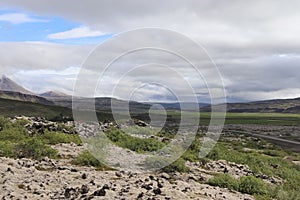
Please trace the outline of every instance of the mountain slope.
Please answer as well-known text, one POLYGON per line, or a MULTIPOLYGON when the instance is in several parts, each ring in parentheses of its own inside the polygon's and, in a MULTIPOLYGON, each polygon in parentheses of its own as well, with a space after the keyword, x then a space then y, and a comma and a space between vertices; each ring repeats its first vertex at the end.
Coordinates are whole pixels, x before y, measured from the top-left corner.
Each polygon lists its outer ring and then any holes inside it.
POLYGON ((0 90, 3 91, 10 91, 17 92, 25 94, 33 94, 33 93, 27 90, 23 87, 18 84, 9 78, 4 75, 3 75, 1 79, 0 80, 0 90))
POLYGON ((38 95, 45 98, 61 98, 68 97, 68 95, 64 93, 56 91, 49 91, 45 92, 38 95))
MULTIPOLYGON (((257 113, 300 113, 300 98, 296 98, 294 99, 280 99, 270 100, 260 101, 245 103, 228 103, 226 104, 227 108, 227 112, 232 112, 241 113, 245 112, 252 113, 256 112, 257 113)), ((211 106, 208 106, 201 108, 202 113, 203 112, 210 112, 211 110, 211 106)), ((219 104, 221 105, 215 105, 216 110, 224 104, 219 104)))
POLYGON ((20 93, 21 92, 5 91, 0 91, 0 98, 4 99, 15 100, 27 102, 37 103, 47 105, 54 105, 54 103, 44 98, 33 95, 20 93))
MULTIPOLYGON (((98 111, 110 112, 113 104, 114 110, 123 111, 128 107, 128 104, 131 111, 139 112, 143 112, 148 111, 151 105, 137 102, 133 101, 128 102, 128 101, 107 97, 100 97, 95 99, 89 98, 74 98, 73 100, 79 109, 90 109, 88 108, 92 105, 94 101, 97 112, 98 111)), ((61 106, 65 107, 72 108, 72 97, 67 97, 65 98, 50 98, 55 104, 61 106)))
POLYGON ((37 103, 47 105, 54 105, 54 103, 42 97, 37 96, 33 93, 27 90, 21 86, 16 83, 12 80, 4 75, 3 75, 1 79, 0 80, 0 98, 5 99, 22 101, 27 102, 37 103))
POLYGON ((34 116, 45 117, 48 119, 55 120, 59 120, 64 116, 71 119, 72 117, 72 111, 71 109, 57 106, 49 105, 45 105, 31 102, 27 102, 15 100, 6 99, 0 98, 0 116, 12 117, 21 115, 30 116, 34 116))

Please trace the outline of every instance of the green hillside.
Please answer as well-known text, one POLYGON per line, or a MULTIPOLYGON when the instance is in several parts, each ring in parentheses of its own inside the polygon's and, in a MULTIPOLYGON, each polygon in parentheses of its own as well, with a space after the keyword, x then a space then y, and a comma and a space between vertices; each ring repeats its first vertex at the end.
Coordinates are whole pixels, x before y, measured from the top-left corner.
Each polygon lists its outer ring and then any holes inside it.
POLYGON ((7 117, 11 117, 20 115, 31 116, 41 116, 51 120, 58 120, 62 119, 63 116, 70 118, 72 118, 72 111, 71 109, 57 106, 49 105, 44 105, 36 103, 13 100, 0 98, 0 115, 7 117))

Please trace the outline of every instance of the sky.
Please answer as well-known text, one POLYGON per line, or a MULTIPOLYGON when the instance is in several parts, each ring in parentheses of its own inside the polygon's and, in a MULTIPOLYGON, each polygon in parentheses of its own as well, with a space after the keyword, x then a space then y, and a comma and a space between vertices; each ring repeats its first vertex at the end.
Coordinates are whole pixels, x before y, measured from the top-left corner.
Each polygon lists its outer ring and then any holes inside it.
MULTIPOLYGON (((185 0, 166 0, 158 2, 141 0, 118 1, 114 0, 87 0, 82 3, 66 0, 62 1, 56 0, 0 0, 0 74, 4 74, 31 90, 38 93, 50 90, 58 90, 72 95, 77 76, 88 57, 99 44, 103 44, 112 40, 121 33, 139 28, 152 27, 171 30, 186 36, 199 44, 205 51, 220 72, 222 82, 217 78, 214 70, 205 68, 201 55, 196 60, 204 77, 200 77, 193 72, 190 67, 161 52, 153 53, 149 51, 115 63, 100 81, 101 85, 94 94, 98 96, 114 96, 118 98, 128 98, 128 92, 132 99, 142 101, 148 100, 155 101, 171 101, 176 100, 176 96, 191 96, 183 85, 187 80, 200 101, 208 101, 210 92, 220 90, 224 84, 228 102, 260 100, 282 98, 294 98, 300 96, 300 41, 299 37, 300 33, 300 1, 296 0, 285 1, 263 0, 255 0, 246 2, 241 0, 224 1, 216 0, 185 0), (155 63, 169 64, 167 67, 162 65, 147 63, 147 58, 150 54, 156 58, 155 63), (134 63, 145 64, 134 72, 129 71, 134 63), (208 81, 211 88, 204 88, 208 81), (142 59, 142 62, 135 62, 136 59, 142 59)), ((168 37, 160 38, 163 44, 168 44, 172 48, 183 49, 187 56, 191 56, 198 52, 198 48, 190 48, 168 37)), ((146 37, 135 37, 136 41, 124 40, 112 45, 117 50, 123 46, 132 47, 141 40, 148 44, 155 43, 156 38, 146 37)), ((101 56, 108 57, 112 52, 112 48, 108 48, 101 56)))

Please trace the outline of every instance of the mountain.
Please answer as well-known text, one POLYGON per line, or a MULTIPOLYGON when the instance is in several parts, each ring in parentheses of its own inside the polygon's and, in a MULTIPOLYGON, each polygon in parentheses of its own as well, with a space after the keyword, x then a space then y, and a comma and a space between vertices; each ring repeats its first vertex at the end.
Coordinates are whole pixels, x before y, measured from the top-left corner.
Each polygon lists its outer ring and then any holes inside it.
MULTIPOLYGON (((232 112, 241 113, 245 112, 252 113, 282 113, 300 113, 300 98, 297 98, 293 99, 280 99, 270 100, 258 101, 246 103, 228 103, 226 104, 227 108, 227 112, 232 112)), ((211 106, 206 106, 200 109, 203 112, 210 112, 211 110, 211 106)), ((218 110, 223 104, 218 104, 220 105, 215 105, 215 109, 218 110)))
POLYGON ((37 103, 47 105, 54 105, 54 103, 53 102, 46 99, 45 98, 34 95, 21 93, 20 92, 8 91, 0 91, 0 98, 5 99, 21 101, 28 102, 37 103))
MULTIPOLYGON (((72 108, 72 96, 67 95, 61 92, 54 91, 50 91, 37 95, 31 92, 4 75, 0 80, 0 98, 5 99, 22 101, 27 102, 37 103, 45 105, 56 105, 65 107, 72 108)), ((232 112, 241 113, 245 112, 252 113, 273 113, 271 112, 280 113, 300 113, 300 98, 293 99, 279 99, 271 100, 259 101, 244 103, 227 103, 227 112, 232 112)), ((129 105, 131 111, 142 112, 147 112, 152 104, 159 104, 168 110, 190 110, 195 107, 194 103, 185 102, 181 103, 159 103, 147 102, 143 103, 132 101, 128 102, 128 101, 105 97, 95 98, 95 105, 97 111, 105 111, 103 112, 111 111, 111 105, 114 105, 114 110, 124 111, 127 106, 129 105)), ((81 109, 85 105, 89 106, 94 100, 90 98, 81 98, 78 97, 73 100, 79 104, 81 109)), ((211 106, 206 104, 198 104, 201 112, 211 112, 211 106)), ((225 104, 220 104, 215 106, 216 110, 225 104)))
POLYGON ((9 78, 4 75, 3 75, 1 79, 0 80, 0 90, 3 91, 10 91, 17 92, 25 94, 34 94, 23 87, 19 85, 15 82, 9 78))
POLYGON ((128 101, 107 97, 98 97, 94 99, 92 98, 83 98, 77 97, 72 100, 72 97, 67 97, 65 98, 51 98, 51 102, 52 100, 56 105, 65 107, 72 108, 72 101, 76 103, 74 104, 77 105, 77 108, 82 109, 90 109, 90 105, 94 105, 93 102, 95 103, 95 107, 97 111, 101 111, 110 112, 113 104, 114 110, 123 111, 129 106, 130 110, 138 112, 143 112, 148 111, 151 105, 145 103, 141 103, 133 101, 128 101))
POLYGON ((42 93, 37 96, 40 96, 46 98, 62 98, 60 97, 64 98, 70 96, 62 92, 56 91, 48 91, 43 93, 42 93))

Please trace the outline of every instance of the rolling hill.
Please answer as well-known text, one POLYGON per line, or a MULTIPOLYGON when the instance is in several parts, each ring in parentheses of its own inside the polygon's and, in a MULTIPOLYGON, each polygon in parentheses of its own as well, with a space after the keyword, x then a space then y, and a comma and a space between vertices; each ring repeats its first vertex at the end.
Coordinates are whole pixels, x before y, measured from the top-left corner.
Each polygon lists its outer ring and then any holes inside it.
POLYGON ((20 116, 18 115, 33 116, 46 117, 47 119, 56 120, 61 120, 64 116, 71 119, 72 117, 72 110, 68 108, 61 107, 52 105, 45 105, 38 103, 20 101, 16 100, 6 99, 0 98, 0 115, 2 116, 9 117, 20 116))
POLYGON ((0 91, 0 98, 4 99, 15 100, 27 102, 37 103, 47 105, 54 105, 54 103, 53 102, 41 97, 29 94, 19 93, 21 92, 5 91, 0 91))
MULTIPOLYGON (((280 99, 270 100, 258 101, 246 103, 228 103, 226 104, 227 108, 227 112, 244 113, 300 113, 300 98, 297 98, 293 99, 280 99)), ((211 110, 211 106, 206 106, 200 109, 203 112, 210 112, 211 110)), ((219 104, 221 105, 215 105, 216 110, 224 104, 219 104)))
MULTIPOLYGON (((130 110, 137 112, 143 112, 148 111, 151 105, 143 103, 141 103, 133 101, 128 102, 128 101, 107 97, 100 97, 95 99, 89 98, 74 98, 73 101, 75 102, 76 108, 81 109, 89 109, 90 105, 92 105, 92 102, 95 101, 95 106, 96 110, 102 112, 102 111, 107 112, 111 112, 112 105, 115 107, 113 108, 120 111, 124 111, 128 106, 129 105, 130 110)), ((72 108, 72 97, 68 97, 64 98, 51 98, 51 99, 55 104, 56 105, 65 107, 72 108)))

